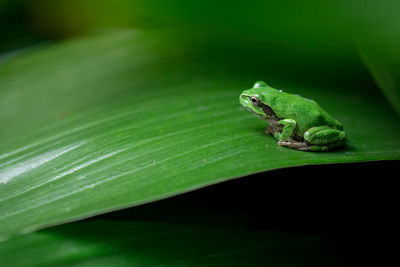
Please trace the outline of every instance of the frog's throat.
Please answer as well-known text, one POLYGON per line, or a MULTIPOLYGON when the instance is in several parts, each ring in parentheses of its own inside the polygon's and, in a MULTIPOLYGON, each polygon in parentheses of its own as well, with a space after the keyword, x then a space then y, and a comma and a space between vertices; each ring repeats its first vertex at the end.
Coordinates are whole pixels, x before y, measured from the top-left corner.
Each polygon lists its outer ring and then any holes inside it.
POLYGON ((276 114, 272 110, 269 106, 262 104, 261 103, 261 107, 260 107, 262 111, 260 112, 258 112, 250 108, 246 107, 246 109, 250 111, 255 114, 255 115, 261 119, 268 121, 273 121, 278 120, 278 118, 276 114))
POLYGON ((246 109, 250 111, 256 115, 258 117, 262 119, 266 120, 267 118, 265 114, 259 113, 250 108, 246 107, 246 109))

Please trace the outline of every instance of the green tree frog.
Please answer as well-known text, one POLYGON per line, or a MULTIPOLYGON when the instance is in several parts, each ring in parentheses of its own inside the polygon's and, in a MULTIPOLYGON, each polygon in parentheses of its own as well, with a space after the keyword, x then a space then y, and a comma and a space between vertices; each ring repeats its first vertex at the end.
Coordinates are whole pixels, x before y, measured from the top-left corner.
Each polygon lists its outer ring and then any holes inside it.
POLYGON ((346 137, 342 124, 336 120, 324 110, 315 101, 296 95, 286 93, 281 90, 277 90, 267 85, 263 81, 259 81, 254 84, 253 88, 243 91, 240 95, 239 99, 242 106, 253 112, 262 119, 267 121, 267 125, 265 133, 274 136, 278 141, 278 145, 298 150, 307 151, 327 151, 343 143, 346 137))

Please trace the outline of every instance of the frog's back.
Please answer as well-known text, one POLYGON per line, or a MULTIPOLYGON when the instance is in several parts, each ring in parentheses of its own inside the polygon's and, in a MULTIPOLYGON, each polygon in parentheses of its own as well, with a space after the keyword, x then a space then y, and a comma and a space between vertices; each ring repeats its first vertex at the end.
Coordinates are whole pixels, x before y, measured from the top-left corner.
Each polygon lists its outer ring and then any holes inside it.
POLYGON ((276 114, 279 119, 294 119, 297 123, 297 132, 299 135, 303 135, 305 131, 313 127, 318 126, 323 126, 323 125, 331 127, 334 129, 342 130, 343 129, 342 125, 323 109, 322 109, 318 103, 313 100, 308 99, 297 95, 288 94, 283 92, 278 92, 281 94, 285 94, 285 97, 281 97, 277 96, 272 99, 273 103, 271 103, 274 108, 273 110, 276 114))

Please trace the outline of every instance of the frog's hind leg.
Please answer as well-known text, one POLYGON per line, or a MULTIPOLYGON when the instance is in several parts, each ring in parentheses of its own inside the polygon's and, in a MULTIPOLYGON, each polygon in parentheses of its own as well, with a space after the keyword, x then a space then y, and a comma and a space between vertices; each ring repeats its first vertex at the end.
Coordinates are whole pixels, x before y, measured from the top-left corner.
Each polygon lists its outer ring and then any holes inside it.
POLYGON ((318 126, 310 129, 304 133, 304 137, 305 141, 309 144, 310 150, 315 151, 326 151, 343 143, 346 136, 345 132, 325 126, 318 126))
POLYGON ((282 146, 288 147, 293 149, 305 151, 327 151, 343 143, 346 136, 345 132, 335 129, 333 129, 327 126, 318 126, 310 129, 304 133, 304 140, 297 141, 292 139, 285 141, 279 141, 278 144, 282 146))

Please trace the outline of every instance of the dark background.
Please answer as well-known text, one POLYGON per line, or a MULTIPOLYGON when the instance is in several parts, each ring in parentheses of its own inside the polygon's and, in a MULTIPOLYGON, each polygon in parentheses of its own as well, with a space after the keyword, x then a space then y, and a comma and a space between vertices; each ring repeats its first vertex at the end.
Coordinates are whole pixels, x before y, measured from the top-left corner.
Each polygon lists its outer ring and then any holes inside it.
POLYGON ((226 182, 160 201, 95 217, 87 221, 102 220, 124 220, 177 223, 184 225, 203 225, 221 227, 239 227, 253 231, 270 231, 295 234, 304 234, 318 237, 324 240, 331 246, 330 251, 338 257, 341 263, 346 262, 351 266, 356 265, 375 264, 381 266, 392 263, 398 253, 392 242, 396 239, 398 200, 396 172, 399 161, 379 161, 373 162, 295 167, 262 173, 226 182))

